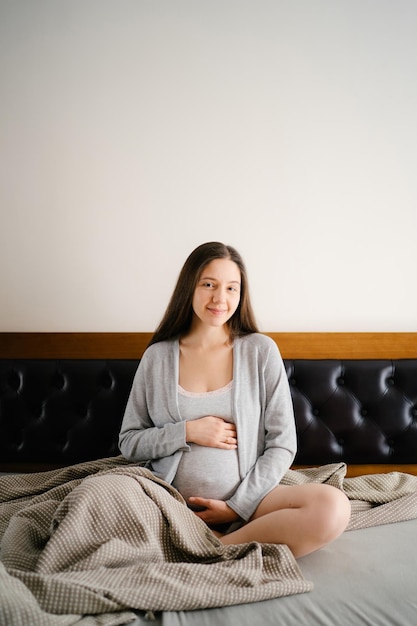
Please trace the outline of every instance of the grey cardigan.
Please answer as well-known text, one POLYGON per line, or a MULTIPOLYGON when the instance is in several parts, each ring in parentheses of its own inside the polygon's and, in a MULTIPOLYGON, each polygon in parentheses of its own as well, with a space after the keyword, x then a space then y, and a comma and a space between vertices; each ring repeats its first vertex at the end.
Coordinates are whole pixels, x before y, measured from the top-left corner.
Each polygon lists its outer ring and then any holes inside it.
MULTIPOLYGON (((293 408, 288 382, 283 362, 275 342, 265 335, 256 333, 235 338, 233 349, 233 406, 235 422, 238 434, 238 455, 241 483, 227 503, 242 519, 248 520, 264 497, 278 484, 294 459, 296 448, 296 438, 293 408)), ((159 477, 169 483, 174 479, 181 456, 189 450, 185 436, 185 423, 181 418, 178 407, 179 343, 177 339, 155 343, 146 350, 137 369, 123 419, 119 439, 120 452, 130 461, 151 461, 151 470, 159 477)))

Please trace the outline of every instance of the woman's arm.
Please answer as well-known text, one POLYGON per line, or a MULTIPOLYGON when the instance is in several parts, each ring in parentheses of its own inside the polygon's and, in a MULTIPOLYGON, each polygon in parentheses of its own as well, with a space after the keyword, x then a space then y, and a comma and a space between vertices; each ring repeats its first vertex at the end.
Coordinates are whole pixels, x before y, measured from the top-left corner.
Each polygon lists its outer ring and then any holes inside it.
POLYGON ((157 344, 151 351, 149 356, 146 351, 137 370, 127 404, 119 436, 119 446, 121 453, 130 461, 143 461, 170 456, 179 450, 187 450, 185 423, 170 414, 170 406, 176 402, 170 398, 170 389, 164 368, 163 359, 158 358, 157 344))
MULTIPOLYGON (((269 340, 269 351, 259 373, 262 384, 260 388, 264 396, 264 421, 263 425, 264 439, 263 448, 253 466, 248 472, 234 494, 226 503, 243 519, 248 520, 254 512, 261 501, 280 481, 293 462, 296 450, 296 436, 295 423, 292 400, 285 368, 279 351, 275 343, 269 340)), ((243 414, 242 419, 245 420, 245 406, 240 409, 243 414)), ((243 445, 241 436, 238 430, 239 445, 243 445)), ((252 444, 245 440, 244 445, 252 444)), ((263 436, 260 430, 259 437, 263 436)))

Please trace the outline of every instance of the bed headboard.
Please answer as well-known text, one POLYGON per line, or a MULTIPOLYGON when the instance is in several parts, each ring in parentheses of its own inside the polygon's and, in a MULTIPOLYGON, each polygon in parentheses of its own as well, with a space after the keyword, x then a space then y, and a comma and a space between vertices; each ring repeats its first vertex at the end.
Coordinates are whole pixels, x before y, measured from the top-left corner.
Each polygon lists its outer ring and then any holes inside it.
MULTIPOLYGON (((116 333, 31 333, 0 332, 0 359, 9 358, 23 359, 27 358, 44 359, 136 359, 141 357, 153 334, 145 332, 133 333, 124 332, 116 333)), ((283 359, 417 359, 417 332, 407 333, 395 333, 301 332, 280 333, 276 332, 266 332, 278 343, 283 359)))
MULTIPOLYGON (((294 403, 299 443, 296 466, 315 465, 344 460, 348 463, 350 475, 380 471, 402 470, 417 474, 417 333, 268 333, 277 343, 285 362, 294 403)), ((118 455, 117 436, 127 397, 138 362, 151 337, 151 333, 0 333, 0 471, 31 471, 42 470, 90 459, 118 455)))

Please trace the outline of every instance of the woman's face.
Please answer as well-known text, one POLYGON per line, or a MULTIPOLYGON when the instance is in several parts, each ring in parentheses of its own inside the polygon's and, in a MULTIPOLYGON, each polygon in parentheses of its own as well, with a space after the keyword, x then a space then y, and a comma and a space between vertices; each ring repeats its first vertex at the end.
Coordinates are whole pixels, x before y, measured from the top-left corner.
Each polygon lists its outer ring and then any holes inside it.
POLYGON ((228 259, 215 259, 204 268, 200 276, 195 289, 192 303, 194 314, 202 323, 211 326, 218 327, 222 326, 230 319, 237 309, 240 300, 241 274, 239 269, 235 262, 228 259))

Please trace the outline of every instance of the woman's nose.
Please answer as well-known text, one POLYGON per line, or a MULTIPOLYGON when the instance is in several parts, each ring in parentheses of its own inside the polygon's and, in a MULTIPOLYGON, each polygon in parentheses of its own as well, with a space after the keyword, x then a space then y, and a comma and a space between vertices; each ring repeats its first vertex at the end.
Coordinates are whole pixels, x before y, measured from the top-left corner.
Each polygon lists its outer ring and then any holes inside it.
POLYGON ((225 300, 225 291, 222 289, 220 288, 216 290, 213 295, 213 301, 216 302, 224 302, 225 300))

